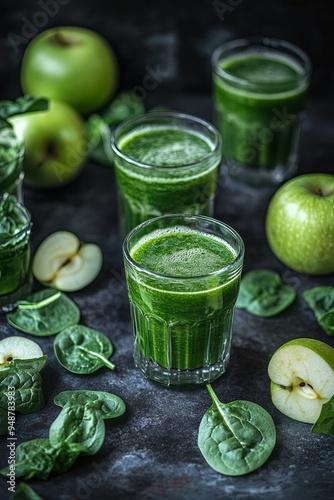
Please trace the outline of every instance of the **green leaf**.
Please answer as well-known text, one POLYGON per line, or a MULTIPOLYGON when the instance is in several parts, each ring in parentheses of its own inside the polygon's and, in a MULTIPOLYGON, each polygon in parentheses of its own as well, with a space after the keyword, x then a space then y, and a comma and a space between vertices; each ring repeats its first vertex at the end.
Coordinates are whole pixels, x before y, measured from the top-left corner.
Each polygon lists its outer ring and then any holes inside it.
POLYGON ((24 359, 15 358, 5 364, 0 365, 0 371, 13 369, 17 371, 18 370, 29 370, 37 372, 41 371, 45 364, 47 359, 47 354, 38 358, 24 359))
POLYGON ((103 334, 97 331, 81 325, 76 325, 67 328, 60 332, 54 341, 54 351, 57 358, 61 365, 73 373, 82 374, 89 374, 94 372, 103 366, 106 366, 112 370, 116 368, 107 358, 113 353, 113 347, 109 339, 103 334))
POLYGON ((78 307, 70 297, 63 293, 50 288, 47 288, 33 294, 28 295, 25 301, 20 301, 16 310, 6 315, 7 322, 15 328, 26 333, 37 336, 48 336, 57 334, 62 330, 72 325, 76 325, 80 320, 80 311, 78 307))
POLYGON ((330 336, 334 335, 334 287, 330 286, 319 286, 307 290, 303 293, 303 297, 313 312, 319 324, 324 331, 330 336))
MULTIPOLYGON (((49 439, 35 439, 21 443, 16 449, 15 474, 16 478, 30 479, 34 477, 42 479, 47 479, 52 471, 56 456, 55 450, 50 444, 49 439)), ((10 469, 7 467, 0 471, 0 472, 5 478, 10 469)))
POLYGON ((125 405, 122 399, 113 394, 101 391, 93 391, 80 390, 76 391, 65 391, 57 395, 53 402, 63 408, 60 414, 51 426, 49 435, 51 444, 55 447, 60 443, 70 446, 71 449, 85 454, 94 454, 100 449, 103 443, 105 435, 105 426, 103 420, 115 418, 123 414, 125 410, 125 405))
POLYGON ((111 138, 114 128, 123 121, 142 114, 146 111, 142 102, 128 92, 123 92, 104 110, 102 114, 94 114, 89 117, 86 123, 86 127, 90 148, 90 158, 95 161, 103 165, 113 165, 113 152, 111 146, 111 138))
POLYGON ((330 400, 323 404, 320 415, 317 420, 312 427, 311 430, 312 433, 317 433, 326 434, 334 438, 334 396, 332 396, 330 400))
POLYGON ((43 98, 36 98, 31 96, 25 95, 27 96, 21 96, 14 101, 0 101, 0 120, 6 120, 11 116, 37 111, 43 111, 48 109, 48 100, 43 98))
POLYGON ((95 412, 85 406, 79 405, 73 405, 67 404, 62 410, 57 418, 51 425, 49 435, 51 444, 55 447, 60 443, 69 445, 76 451, 91 455, 96 453, 102 446, 105 436, 105 425, 98 412, 95 412))
POLYGON ((276 443, 276 430, 272 418, 266 410, 253 402, 239 400, 224 404, 219 401, 210 385, 206 385, 214 403, 204 415, 200 424, 198 436, 198 446, 208 464, 219 473, 231 476, 240 476, 251 472, 262 466, 269 457, 276 443))
POLYGON ((18 489, 9 497, 9 500, 43 500, 29 485, 23 482, 21 482, 18 489))
POLYGON ((73 464, 80 454, 85 452, 85 448, 81 445, 76 443, 71 444, 67 443, 61 443, 59 446, 59 443, 55 449, 56 456, 53 467, 53 471, 58 473, 62 473, 67 472, 71 468, 73 464))
MULTIPOLYGON (((13 129, 9 127, 6 123, 0 120, 0 162, 1 172, 0 179, 2 188, 7 188, 10 187, 10 183, 14 182, 15 175, 21 168, 19 164, 22 160, 23 142, 19 140, 13 129)), ((5 192, 5 189, 2 191, 5 192)))
POLYGON ((0 407, 6 409, 8 408, 8 391, 9 387, 15 388, 15 411, 16 411, 22 414, 28 414, 39 410, 44 407, 44 399, 42 389, 42 380, 40 374, 32 370, 20 370, 8 369, 0 371, 0 407))
POLYGON ((278 273, 270 270, 262 269, 248 272, 241 280, 239 293, 236 305, 237 308, 245 309, 250 313, 257 316, 266 317, 271 317, 277 315, 287 308, 296 299, 296 292, 292 287, 283 284, 278 273))
POLYGON ((90 409, 94 409, 102 419, 109 419, 119 417, 124 413, 126 408, 123 400, 119 397, 113 394, 102 391, 74 390, 76 391, 64 391, 58 394, 54 399, 54 403, 59 406, 64 407, 68 403, 71 405, 88 405, 90 409))
MULTIPOLYGON (((105 435, 105 428, 104 419, 114 418, 123 414, 125 410, 125 405, 121 398, 113 394, 101 391, 80 391, 65 391, 57 395, 54 403, 64 407, 51 426, 49 432, 49 439, 36 439, 22 443, 17 447, 16 454, 15 473, 17 478, 29 479, 34 477, 47 480, 52 470, 59 473, 67 472, 80 454, 94 454, 101 448, 105 435)), ((0 471, 5 477, 9 471, 9 467, 0 471)))

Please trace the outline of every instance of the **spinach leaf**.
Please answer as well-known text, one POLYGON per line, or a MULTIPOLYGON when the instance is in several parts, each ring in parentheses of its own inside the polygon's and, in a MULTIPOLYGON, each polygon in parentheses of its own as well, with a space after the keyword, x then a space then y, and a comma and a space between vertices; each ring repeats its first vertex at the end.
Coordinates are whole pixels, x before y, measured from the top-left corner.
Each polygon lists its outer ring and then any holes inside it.
POLYGON ((104 110, 102 114, 92 114, 88 119, 86 123, 86 127, 90 148, 90 158, 94 161, 103 165, 109 166, 113 164, 113 152, 111 146, 111 138, 112 132, 116 126, 126 119, 140 115, 146 111, 141 101, 134 97, 128 92, 123 92, 104 110))
POLYGON ((85 405, 97 412, 102 419, 109 419, 121 416, 125 411, 125 402, 119 397, 110 393, 101 391, 79 390, 73 391, 64 391, 58 394, 54 399, 54 403, 59 406, 63 407, 67 404, 74 405, 85 405))
MULTIPOLYGON (((7 121, 7 119, 12 116, 26 113, 36 111, 42 111, 48 109, 48 100, 44 98, 36 98, 28 95, 17 97, 16 101, 0 101, 0 120, 7 121)), ((6 126, 12 126, 7 122, 9 124, 6 126)))
POLYGON ((23 482, 21 482, 18 489, 9 497, 9 500, 43 500, 29 485, 23 482))
POLYGON ((122 415, 125 411, 125 405, 122 399, 113 394, 101 391, 92 391, 80 390, 76 391, 64 391, 54 398, 54 403, 64 408, 51 426, 49 435, 51 444, 56 447, 59 442, 67 445, 85 454, 95 454, 101 447, 103 443, 105 435, 105 425, 103 420, 115 418, 122 415))
POLYGON ((332 396, 330 400, 323 404, 322 407, 321 412, 317 420, 312 427, 311 430, 312 433, 317 433, 326 434, 334 438, 334 396, 332 396))
MULTIPOLYGON (((34 477, 43 479, 47 479, 52 470, 59 473, 65 472, 69 469, 80 454, 94 454, 101 448, 105 435, 105 428, 104 419, 114 418, 124 413, 125 405, 121 398, 115 395, 101 391, 82 391, 64 391, 55 398, 55 403, 63 407, 61 412, 51 426, 49 432, 49 439, 36 439, 22 443, 17 447, 15 467, 16 477, 27 479, 34 477)), ((1 475, 6 477, 10 467, 0 470, 1 475)))
POLYGON ((272 418, 266 410, 253 402, 238 400, 225 404, 220 402, 210 385, 206 385, 214 404, 209 408, 203 417, 199 427, 198 444, 200 450, 208 464, 219 473, 231 476, 237 476, 249 473, 260 467, 269 457, 276 443, 276 430, 272 418))
POLYGON ((18 301, 16 310, 6 315, 6 318, 9 324, 19 330, 37 336, 48 336, 56 334, 69 326, 77 324, 80 319, 80 311, 78 307, 71 298, 61 292, 56 292, 51 288, 47 288, 33 294, 28 295, 25 301, 18 301))
POLYGON ((303 294, 304 299, 314 313, 317 320, 319 324, 326 333, 331 336, 334 335, 334 286, 319 286, 305 291, 303 294))
POLYGON ((58 473, 62 473, 67 472, 71 468, 73 464, 80 454, 85 452, 85 447, 78 443, 58 443, 55 448, 55 459, 53 467, 53 471, 58 473))
POLYGON ((105 437, 105 425, 98 413, 93 411, 85 406, 79 405, 73 405, 67 404, 62 410, 58 417, 51 425, 49 435, 51 444, 55 447, 61 442, 74 447, 78 445, 78 451, 88 455, 95 454, 101 447, 105 437))
MULTIPOLYGON (((15 474, 16 478, 20 478, 29 479, 34 477, 42 479, 47 479, 52 471, 56 456, 55 450, 50 444, 49 439, 33 439, 19 444, 16 451, 15 474)), ((9 466, 0 471, 1 475, 6 476, 9 471, 9 466)))
POLYGON ((0 407, 6 409, 8 408, 8 387, 15 387, 15 411, 16 411, 22 414, 28 414, 39 410, 44 407, 44 399, 42 389, 42 380, 40 374, 32 370, 22 370, 6 369, 0 371, 0 407))
POLYGON ((24 359, 15 358, 3 365, 0 365, 0 375, 3 370, 13 369, 16 370, 31 370, 37 372, 41 371, 45 364, 47 359, 47 354, 38 358, 24 359))
POLYGON ((292 287, 283 284, 278 273, 270 270, 262 269, 248 272, 241 280, 239 293, 236 305, 237 308, 245 309, 250 313, 257 316, 266 317, 274 316, 280 313, 288 307, 296 299, 296 292, 292 287))
MULTIPOLYGON (((59 442, 55 447, 51 444, 49 439, 44 438, 42 439, 36 439, 24 442, 19 445, 16 450, 15 474, 17 478, 30 479, 34 477, 42 479, 47 479, 52 471, 60 473, 65 472, 72 466, 75 460, 81 452, 80 445, 72 446, 72 447, 65 443, 59 442)), ((6 476, 9 470, 9 466, 0 471, 3 476, 6 476)))
POLYGON ((113 370, 115 369, 115 365, 106 359, 113 353, 113 347, 109 339, 103 334, 90 328, 80 325, 75 325, 67 328, 60 332, 54 341, 54 351, 57 358, 61 365, 73 373, 82 374, 89 374, 95 372, 104 365, 113 370))

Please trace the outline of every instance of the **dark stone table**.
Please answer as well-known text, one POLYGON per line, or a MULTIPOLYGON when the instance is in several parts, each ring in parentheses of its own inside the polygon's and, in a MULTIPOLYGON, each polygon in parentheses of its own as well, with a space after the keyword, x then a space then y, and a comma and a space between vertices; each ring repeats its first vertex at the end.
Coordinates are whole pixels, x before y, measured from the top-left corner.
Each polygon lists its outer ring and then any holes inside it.
MULTIPOLYGON (((33 219, 33 249, 49 234, 57 230, 70 230, 86 242, 97 242, 104 252, 103 269, 97 279, 85 289, 71 295, 82 310, 81 323, 107 334, 116 349, 111 359, 117 366, 116 373, 104 368, 89 377, 71 374, 59 365, 53 353, 53 338, 35 338, 49 358, 42 374, 46 406, 40 412, 28 415, 17 415, 16 428, 17 443, 30 439, 47 437, 49 427, 61 410, 52 402, 55 395, 64 390, 85 389, 110 391, 123 398, 127 406, 127 413, 120 422, 107 424, 105 443, 95 456, 80 457, 69 472, 61 475, 54 474, 46 481, 33 479, 29 483, 41 497, 51 500, 125 499, 142 500, 212 500, 230 498, 234 500, 263 499, 286 500, 324 498, 333 498, 334 441, 329 436, 310 433, 311 426, 291 420, 276 410, 271 401, 267 368, 270 357, 279 346, 288 340, 299 337, 317 338, 334 346, 334 341, 321 330, 301 295, 304 290, 313 286, 333 284, 333 276, 311 277, 290 271, 274 257, 269 248, 264 235, 264 218, 269 200, 276 188, 251 188, 221 176, 216 200, 215 216, 233 226, 243 237, 246 247, 244 272, 257 268, 268 268, 278 271, 285 281, 296 288, 297 300, 287 311, 272 319, 258 319, 241 310, 236 311, 231 360, 228 371, 212 385, 219 398, 225 402, 240 399, 255 401, 271 413, 277 428, 277 444, 270 458, 264 466, 250 475, 234 478, 218 474, 207 465, 196 444, 199 422, 212 401, 205 387, 189 390, 165 388, 143 378, 133 365, 131 350, 130 318, 122 264, 121 243, 118 235, 115 181, 113 169, 88 163, 81 176, 66 188, 44 192, 25 190, 25 200, 33 219)), ((304 127, 300 172, 333 172, 334 144, 334 102, 318 100, 308 103, 304 127)), ((211 119, 211 106, 209 97, 188 96, 160 104, 211 119)), ((0 465, 5 467, 8 457, 6 439, 1 437, 0 465)), ((18 333, 1 318, 0 338, 18 333)), ((8 498, 6 481, 0 478, 0 499, 8 498)))

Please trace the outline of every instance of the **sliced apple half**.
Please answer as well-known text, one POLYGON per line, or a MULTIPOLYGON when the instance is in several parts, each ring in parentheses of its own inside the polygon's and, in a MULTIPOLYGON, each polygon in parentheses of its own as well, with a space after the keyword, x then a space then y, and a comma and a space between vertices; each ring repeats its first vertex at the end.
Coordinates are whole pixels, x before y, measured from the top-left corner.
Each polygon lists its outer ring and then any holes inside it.
POLYGON ((101 249, 98 245, 89 243, 89 244, 82 243, 75 234, 67 231, 59 231, 52 234, 45 239, 38 248, 34 256, 33 263, 33 273, 36 279, 44 285, 53 287, 62 291, 68 292, 80 290, 92 282, 97 276, 102 268, 103 258, 101 249))
POLYGON ((31 340, 24 337, 18 336, 11 336, 7 337, 0 341, 0 368, 4 368, 11 361, 18 359, 31 359, 40 358, 43 356, 43 352, 39 345, 35 342, 31 340))
POLYGON ((273 404, 285 415, 297 421, 308 423, 315 423, 320 414, 322 406, 334 395, 334 349, 329 345, 316 339, 298 338, 283 344, 273 355, 268 366, 268 374, 271 380, 270 391, 273 404))

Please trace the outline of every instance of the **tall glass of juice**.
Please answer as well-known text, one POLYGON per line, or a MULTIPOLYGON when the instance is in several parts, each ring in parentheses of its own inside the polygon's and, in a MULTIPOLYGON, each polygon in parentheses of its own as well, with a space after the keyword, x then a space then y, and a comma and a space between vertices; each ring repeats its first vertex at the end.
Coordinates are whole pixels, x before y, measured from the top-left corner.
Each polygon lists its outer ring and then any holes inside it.
POLYGON ((217 126, 223 138, 223 165, 231 175, 251 184, 279 183, 296 172, 298 166, 302 111, 305 104, 311 73, 311 63, 307 55, 293 44, 281 40, 266 38, 252 37, 224 43, 215 50, 212 56, 213 78, 213 95, 215 106, 217 126))
POLYGON ((0 312, 5 313, 11 311, 15 306, 17 301, 23 298, 31 291, 32 283, 31 260, 31 228, 32 226, 30 213, 17 199, 15 195, 6 194, 0 196, 0 312))
POLYGON ((112 142, 118 191, 121 233, 125 236, 128 232, 139 224, 154 217, 176 213, 202 214, 212 216, 217 177, 222 155, 221 138, 217 130, 209 123, 199 118, 179 113, 160 112, 143 115, 123 122, 115 131, 112 142))
POLYGON ((148 378, 169 386, 190 386, 211 382, 224 373, 229 363, 234 309, 238 293, 244 254, 244 244, 238 233, 231 227, 210 217, 184 214, 162 216, 143 223, 130 232, 124 240, 123 251, 132 322, 133 344, 133 354, 136 367, 148 378))

